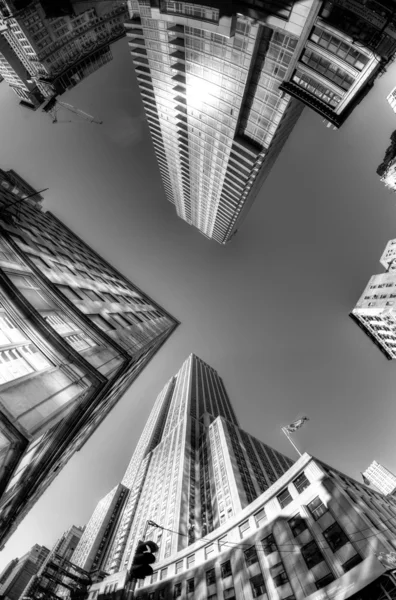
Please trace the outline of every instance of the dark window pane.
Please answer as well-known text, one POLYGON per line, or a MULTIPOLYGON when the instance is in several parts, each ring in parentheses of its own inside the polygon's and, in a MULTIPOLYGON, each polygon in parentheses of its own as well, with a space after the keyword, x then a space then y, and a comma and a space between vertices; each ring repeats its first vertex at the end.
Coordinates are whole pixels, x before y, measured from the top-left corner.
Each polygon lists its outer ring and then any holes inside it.
POLYGON ((187 581, 187 592, 193 592, 195 589, 195 582, 193 578, 188 580, 187 581))
POLYGON ((271 577, 273 578, 274 583, 275 587, 279 587, 287 583, 288 583, 288 577, 286 573, 282 562, 277 563, 277 564, 270 568, 271 577))
POLYGON ((326 576, 315 582, 315 584, 318 590, 324 587, 330 583, 335 579, 333 574, 331 573, 330 573, 326 575, 326 576))
POLYGON ((300 474, 297 478, 293 480, 293 484, 294 484, 298 492, 300 493, 308 487, 309 487, 310 483, 305 475, 305 473, 300 474))
POLYGON ((230 561, 228 561, 222 564, 221 565, 221 574, 222 578, 225 578, 232 575, 231 565, 230 561))
POLYGON ((215 569, 211 569, 206 572, 206 581, 208 586, 214 583, 215 583, 215 569))
POLYGON ((308 508, 312 515, 315 520, 318 520, 327 510, 327 508, 323 503, 319 497, 318 497, 308 504, 308 508))
POLYGON ((231 600, 236 598, 235 593, 235 591, 233 587, 224 590, 224 600, 231 600))
POLYGON ((310 569, 324 560, 322 553, 321 553, 317 544, 317 543, 313 540, 301 548, 301 553, 306 563, 308 568, 310 569))
POLYGON ((264 553, 266 555, 268 555, 276 551, 277 551, 277 546, 273 535, 271 533, 270 535, 263 539, 262 541, 264 553))
POLYGON ((307 529, 307 524, 304 518, 303 518, 299 515, 295 515, 295 516, 291 518, 288 522, 292 532, 295 537, 307 529))
POLYGON ((325 538, 333 552, 335 552, 349 541, 347 536, 341 528, 338 523, 334 523, 324 531, 323 534, 325 538))
POLYGON ((350 570, 357 565, 362 562, 362 559, 359 554, 357 554, 343 564, 342 566, 345 572, 349 571, 350 570))
POLYGON ((250 579, 251 586, 252 590, 253 598, 257 598, 266 593, 266 590, 263 577, 262 574, 259 574, 254 577, 250 579))
POLYGON ((282 508, 283 508, 289 504, 291 501, 292 503, 292 498, 290 494, 288 489, 284 489, 277 497, 277 498, 281 507, 282 508))
POLYGON ((258 562, 258 558, 257 553, 255 546, 253 546, 244 551, 247 566, 250 566, 258 562))

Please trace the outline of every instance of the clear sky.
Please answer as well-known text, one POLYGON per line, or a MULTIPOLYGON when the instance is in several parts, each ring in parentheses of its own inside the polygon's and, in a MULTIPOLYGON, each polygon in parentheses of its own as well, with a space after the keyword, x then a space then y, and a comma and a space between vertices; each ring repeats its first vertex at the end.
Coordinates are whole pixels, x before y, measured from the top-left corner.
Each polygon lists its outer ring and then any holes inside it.
POLYGON ((52 124, 47 115, 21 108, 5 82, 0 85, 0 167, 15 169, 37 189, 50 188, 45 194, 46 206, 117 268, 172 313, 182 323, 85 446, 70 461, 14 534, 0 555, 0 569, 14 556, 20 556, 35 543, 51 545, 68 526, 86 524, 96 504, 121 478, 158 392, 192 351, 219 371, 243 428, 293 458, 296 454, 279 429, 304 413, 311 419, 294 437, 301 448, 357 478, 374 458, 396 472, 395 438, 396 406, 396 363, 388 361, 348 316, 371 275, 383 271, 378 261, 387 241, 396 236, 396 196, 384 188, 375 172, 396 126, 396 117, 386 102, 386 96, 396 83, 396 66, 377 81, 372 91, 338 132, 326 128, 318 116, 306 108, 241 229, 227 247, 211 242, 178 218, 173 207, 165 198, 148 131, 125 38, 114 45, 114 60, 62 98, 105 121, 102 126, 81 122, 52 124))

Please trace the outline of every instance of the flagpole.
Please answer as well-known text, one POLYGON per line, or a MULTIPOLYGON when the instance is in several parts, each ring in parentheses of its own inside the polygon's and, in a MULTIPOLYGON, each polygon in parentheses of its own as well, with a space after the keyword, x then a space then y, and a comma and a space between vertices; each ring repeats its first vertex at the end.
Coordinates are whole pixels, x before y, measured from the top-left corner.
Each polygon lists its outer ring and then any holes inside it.
POLYGON ((285 435, 298 454, 300 456, 302 456, 301 452, 299 450, 296 445, 291 438, 288 432, 286 427, 282 427, 282 431, 285 435))

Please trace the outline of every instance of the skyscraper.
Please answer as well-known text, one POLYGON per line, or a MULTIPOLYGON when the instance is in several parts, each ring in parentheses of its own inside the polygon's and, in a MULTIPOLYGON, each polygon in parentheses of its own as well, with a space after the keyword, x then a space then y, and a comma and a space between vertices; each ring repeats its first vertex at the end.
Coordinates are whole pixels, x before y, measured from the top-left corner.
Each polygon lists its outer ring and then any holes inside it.
POLYGON ((22 597, 24 589, 33 575, 36 574, 44 562, 50 552, 48 548, 36 544, 22 557, 17 561, 14 567, 10 572, 0 587, 0 597, 12 600, 18 600, 22 597))
POLYGON ((75 86, 81 80, 111 60, 112 56, 110 45, 125 34, 123 23, 127 15, 126 1, 88 0, 84 2, 72 0, 59 1, 39 0, 2 0, 0 7, 0 73, 25 105, 36 108, 47 98, 55 94, 62 94, 65 90, 75 86))
POLYGON ((363 472, 363 478, 367 480, 376 487, 379 491, 385 495, 389 495, 394 493, 396 489, 396 476, 385 467, 380 464, 376 461, 373 461, 369 467, 363 472))
POLYGON ((395 303, 396 299, 396 240, 390 240, 388 243, 380 260, 381 264, 387 269, 386 273, 375 275, 371 277, 362 295, 350 315, 353 319, 379 348, 389 360, 396 358, 396 307, 395 303))
MULTIPOLYGON (((122 482, 130 491, 121 515, 115 524, 114 533, 102 555, 101 570, 112 574, 130 566, 137 539, 144 534, 148 518, 162 524, 168 531, 146 531, 147 535, 155 538, 160 547, 159 558, 166 559, 227 522, 273 484, 294 462, 242 430, 239 425, 222 380, 215 370, 193 354, 184 363, 176 375, 170 379, 157 398, 122 482)), ((93 530, 103 504, 101 500, 86 528, 86 532, 93 530)), ((82 567, 85 563, 79 562, 84 541, 84 535, 72 558, 72 562, 82 567)))
POLYGON ((396 40, 384 29, 379 36, 391 42, 383 50, 370 42, 376 28, 362 17, 363 12, 373 22, 370 8, 364 8, 357 16, 353 2, 343 1, 341 6, 318 0, 264 2, 260 0, 243 0, 239 2, 206 1, 199 4, 184 0, 129 0, 130 19, 126 23, 128 41, 167 199, 174 204, 178 216, 201 231, 205 236, 223 244, 228 242, 236 232, 281 151, 305 104, 317 112, 335 127, 340 126, 370 87, 396 47, 396 40))
POLYGON ((0 171, 0 467, 0 544, 4 542, 34 503, 75 451, 79 450, 178 324, 174 318, 110 265, 52 214, 42 209, 42 197, 15 173, 0 171))
POLYGON ((391 143, 388 147, 385 154, 383 161, 378 167, 376 172, 380 176, 381 180, 387 188, 396 193, 396 130, 390 136, 391 143))

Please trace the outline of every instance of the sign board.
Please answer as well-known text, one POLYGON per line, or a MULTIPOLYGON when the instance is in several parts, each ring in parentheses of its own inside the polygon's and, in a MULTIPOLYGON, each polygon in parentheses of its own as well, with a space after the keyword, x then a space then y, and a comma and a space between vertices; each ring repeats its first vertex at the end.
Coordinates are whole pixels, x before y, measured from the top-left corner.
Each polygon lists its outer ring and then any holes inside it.
POLYGON ((380 577, 386 570, 384 566, 374 554, 368 557, 358 565, 330 584, 308 596, 305 600, 345 600, 365 587, 380 577))

